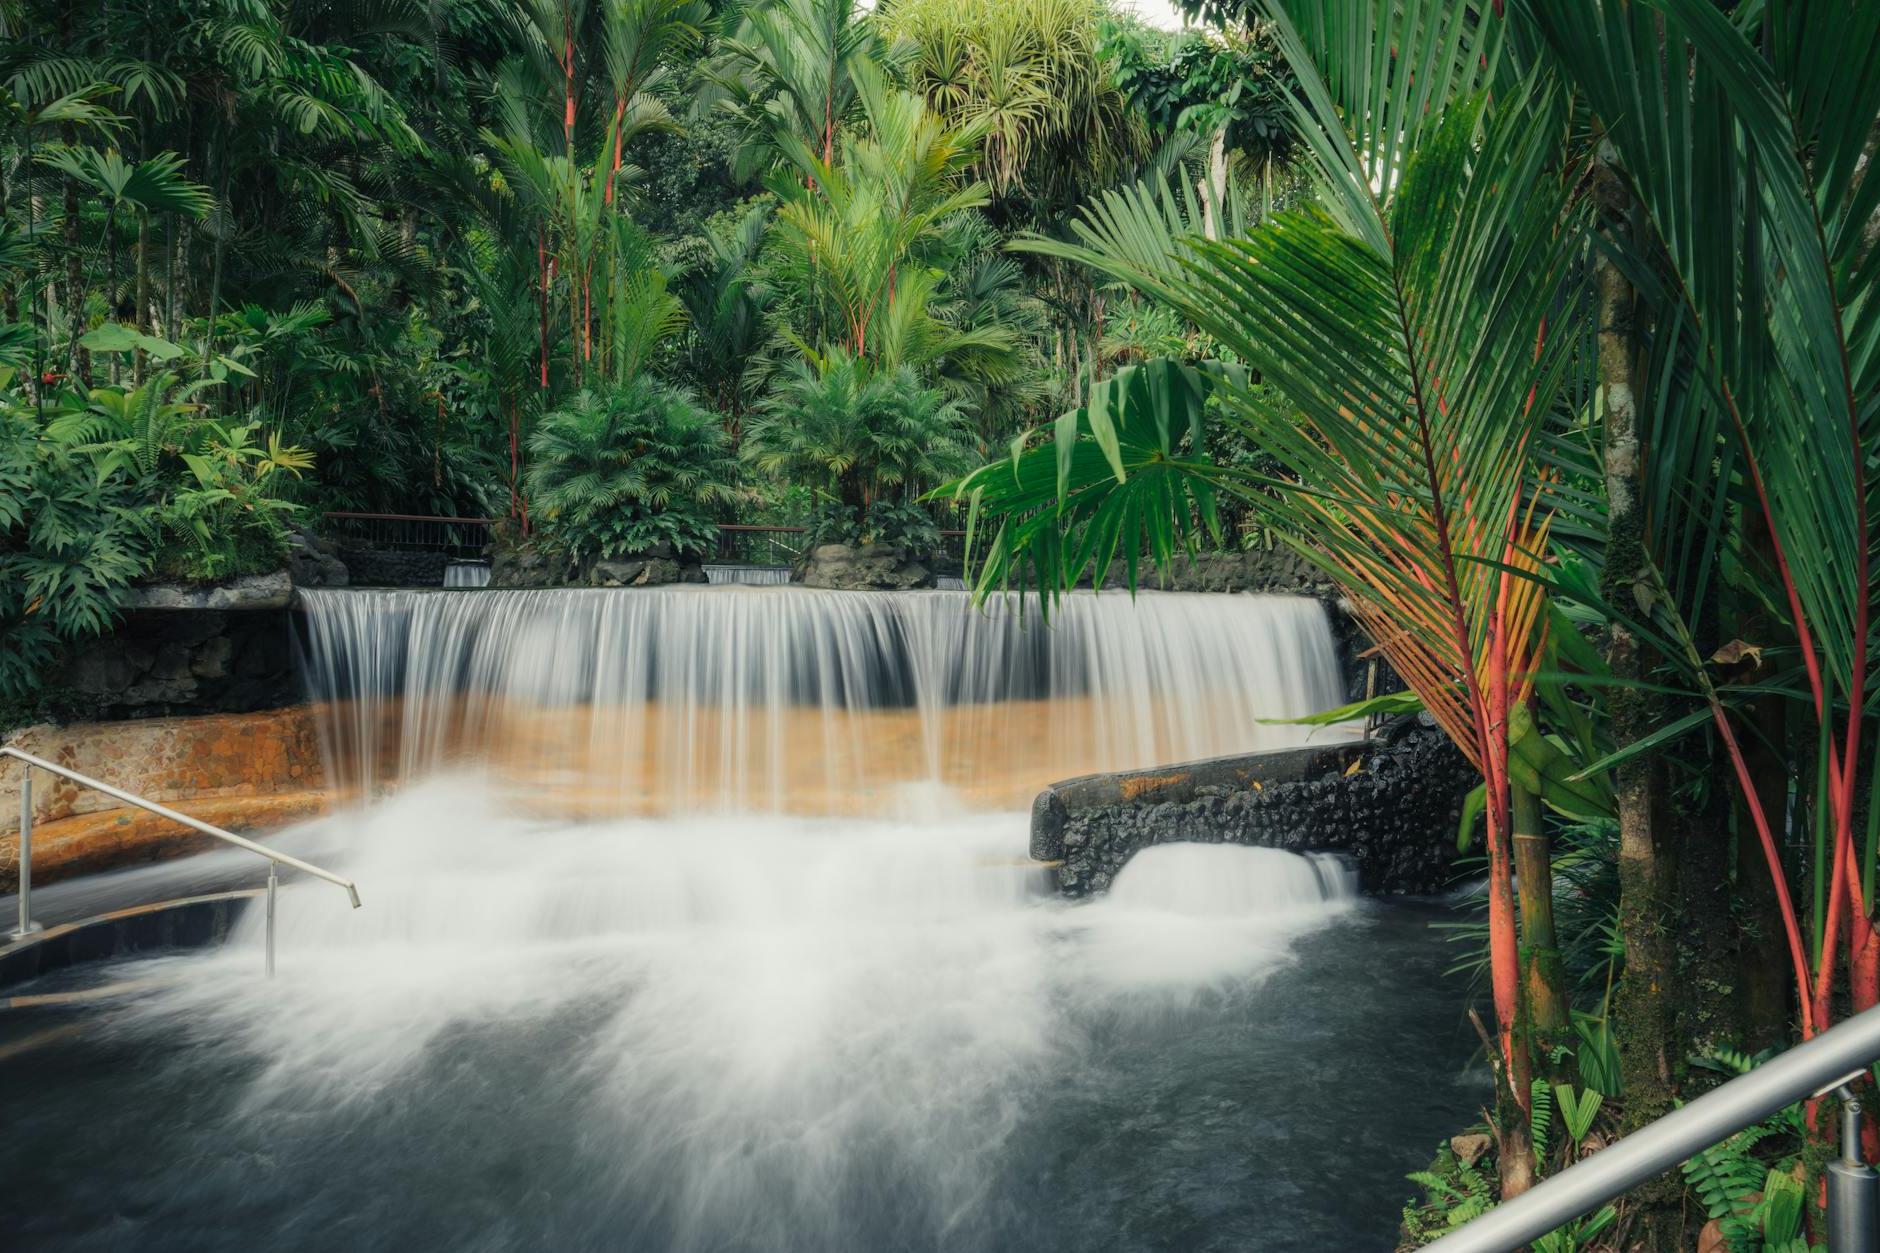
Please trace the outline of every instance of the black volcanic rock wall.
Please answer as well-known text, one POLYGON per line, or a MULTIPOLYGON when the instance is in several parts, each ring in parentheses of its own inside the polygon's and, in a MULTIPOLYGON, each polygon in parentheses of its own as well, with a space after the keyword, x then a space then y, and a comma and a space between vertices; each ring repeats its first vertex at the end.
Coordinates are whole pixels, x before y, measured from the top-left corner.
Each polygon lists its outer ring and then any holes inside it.
POLYGON ((1126 774, 1091 776, 1054 785, 1036 798, 1032 822, 1032 857, 1058 864, 1059 891, 1073 897, 1103 892, 1135 852, 1154 844, 1176 841, 1243 844, 1304 852, 1336 852, 1350 857, 1358 868, 1361 889, 1368 894, 1421 894, 1440 890, 1449 884, 1463 797, 1479 780, 1462 756, 1438 731, 1401 725, 1393 732, 1369 741, 1279 751, 1126 774))
POLYGON ((248 610, 166 609, 128 611, 111 634, 75 644, 51 677, 47 711, 67 720, 108 720, 253 711, 291 706, 304 698, 292 651, 287 607, 248 610))

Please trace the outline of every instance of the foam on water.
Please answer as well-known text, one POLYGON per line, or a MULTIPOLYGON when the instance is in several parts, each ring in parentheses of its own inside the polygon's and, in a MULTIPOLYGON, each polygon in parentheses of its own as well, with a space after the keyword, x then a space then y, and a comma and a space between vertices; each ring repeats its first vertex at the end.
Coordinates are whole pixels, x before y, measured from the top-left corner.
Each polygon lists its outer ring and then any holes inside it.
MULTIPOLYGON (((1020 805, 1052 777, 1299 741, 1304 732, 1260 721, 1325 708, 1342 695, 1324 614, 1313 600, 1245 597, 1072 597, 1052 631, 950 593, 868 596, 726 588, 620 592, 305 592, 314 690, 327 701, 333 772, 381 798, 271 839, 357 880, 365 907, 354 912, 329 884, 289 882, 279 900, 279 977, 262 979, 260 910, 219 951, 151 961, 158 989, 103 1011, 107 1025, 174 1091, 212 1092, 222 1121, 201 1129, 165 1110, 205 1165, 158 1184, 130 1229, 147 1239, 194 1231, 204 1248, 246 1246, 191 1226, 258 1203, 280 1247, 636 1248, 661 1253, 719 1250, 999 1250, 1046 1224, 1055 1247, 1094 1247, 1044 1215, 1030 1179, 1092 1132, 1126 1131, 1143 1086, 1184 1065, 1187 1083, 1214 1084, 1250 993, 1353 905, 1350 878, 1336 862, 1253 848, 1170 845, 1142 852, 1103 900, 1073 906, 1050 895, 1027 854, 1028 816, 967 785, 980 771, 1007 770, 1020 805), (613 803, 563 804, 598 787, 662 798, 647 814, 613 803), (396 1178, 429 1190, 413 1208, 383 1190, 396 1178)), ((1184 1151, 1188 1114, 1114 1159, 1184 1151)), ((1202 1128, 1237 1117, 1215 1106, 1191 1112, 1202 1128)))
POLYGON ((1216 847, 1152 849, 1122 875, 1110 901, 1077 908, 1046 898, 1024 857, 1025 817, 1016 813, 907 821, 708 816, 550 826, 510 814, 472 780, 450 778, 282 836, 285 848, 338 860, 361 885, 366 907, 354 913, 326 884, 295 884, 282 892, 277 980, 259 979, 260 918, 251 916, 224 951, 170 961, 177 982, 124 1010, 127 1030, 198 1039, 266 1060, 243 1113, 268 1125, 343 1125, 391 1102, 423 1098, 410 1088, 467 1040, 579 1022, 577 1047, 557 1062, 584 1094, 570 1137, 604 1146, 624 1188, 660 1179, 666 1248, 805 1247, 836 1239, 849 1186, 888 1159, 905 1169, 906 1204, 935 1232, 967 1219, 993 1182, 986 1162, 1025 1117, 1028 1092, 1044 1072, 1079 1065, 1090 1021, 1168 1009, 1215 985, 1259 979, 1286 964, 1295 943, 1349 907, 1348 888, 1304 858, 1268 850, 1216 847))

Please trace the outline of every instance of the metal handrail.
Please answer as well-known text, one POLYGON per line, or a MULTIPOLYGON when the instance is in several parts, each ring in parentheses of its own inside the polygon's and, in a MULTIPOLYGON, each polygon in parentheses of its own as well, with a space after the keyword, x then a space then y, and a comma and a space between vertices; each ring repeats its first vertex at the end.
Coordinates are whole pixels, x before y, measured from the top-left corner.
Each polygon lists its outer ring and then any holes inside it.
POLYGON ((1843 1113, 1854 1131, 1843 1135, 1843 1158, 1828 1164, 1828 1221, 1831 1253, 1872 1253, 1880 1242, 1880 1177, 1861 1161, 1857 1105, 1843 1086, 1880 1059, 1880 1008, 1870 1008, 1632 1133, 1426 1246, 1425 1253, 1512 1253, 1536 1238, 1582 1216, 1780 1110, 1808 1098, 1837 1090, 1853 1111, 1843 1113))
POLYGON ((271 978, 275 967, 275 927, 278 866, 285 865, 345 889, 354 909, 362 905, 353 881, 152 801, 11 746, 0 746, 0 757, 12 757, 22 763, 19 856, 18 926, 8 934, 14 940, 44 929, 30 916, 32 803, 31 768, 36 767, 265 858, 270 865, 267 886, 265 971, 271 978))

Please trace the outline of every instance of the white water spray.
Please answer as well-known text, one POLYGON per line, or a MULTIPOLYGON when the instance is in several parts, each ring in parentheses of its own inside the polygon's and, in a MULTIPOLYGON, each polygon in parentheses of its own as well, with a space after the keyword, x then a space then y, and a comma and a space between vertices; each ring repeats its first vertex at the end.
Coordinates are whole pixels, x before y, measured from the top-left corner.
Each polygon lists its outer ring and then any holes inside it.
MULTIPOLYGON (((366 908, 352 912, 324 885, 288 884, 279 903, 279 978, 260 978, 258 910, 222 952, 157 960, 159 990, 112 1011, 169 1091, 208 1093, 229 1110, 185 1178, 156 1187, 133 1240, 259 1208, 280 1247, 633 1248, 655 1253, 1122 1247, 1071 1227, 1085 1203, 1037 1180, 1058 1161, 1089 1161, 1133 1197, 1143 1153, 1183 1155, 1193 1143, 1229 1146, 1286 1111, 1260 1092, 1192 1104, 1182 1091, 1235 1093, 1251 1047, 1284 1056, 1283 1015, 1250 1006, 1302 940, 1352 908, 1350 877, 1336 861, 1255 848, 1169 844, 1140 853, 1106 898, 1074 906, 1052 897, 1027 853, 1023 804, 1041 784, 1075 773, 1298 742, 1304 732, 1260 721, 1322 709, 1343 695, 1323 612, 1310 600, 1218 596, 1072 597, 1055 627, 972 610, 964 594, 848 595, 783 588, 589 592, 304 592, 313 685, 328 707, 332 772, 384 797, 272 838, 285 849, 340 868, 359 882, 366 908), (223 1066, 251 1076, 232 1098, 223 1066)), ((1194 1181, 1184 1166, 1151 1187, 1183 1195, 1194 1181)), ((1164 1202, 1144 1195, 1152 1231, 1164 1202)))

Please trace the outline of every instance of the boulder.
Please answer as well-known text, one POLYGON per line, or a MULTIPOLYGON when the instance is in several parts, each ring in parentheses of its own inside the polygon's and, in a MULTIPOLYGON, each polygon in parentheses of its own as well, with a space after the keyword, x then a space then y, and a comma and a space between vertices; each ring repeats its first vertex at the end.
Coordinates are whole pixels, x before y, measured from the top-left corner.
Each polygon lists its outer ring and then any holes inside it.
POLYGON ((653 586, 680 583, 702 583, 707 581, 702 565, 665 547, 661 550, 596 561, 589 569, 586 582, 591 586, 608 588, 653 586))
POLYGON ((880 544, 852 545, 835 543, 819 545, 811 550, 802 568, 800 580, 805 586, 833 590, 902 590, 933 587, 936 579, 930 570, 899 547, 880 544))
POLYGON ((294 587, 348 587, 350 574, 335 545, 305 529, 296 529, 288 538, 287 570, 294 587))
POLYGON ((489 588, 535 588, 564 586, 576 581, 573 563, 563 555, 546 551, 531 540, 516 544, 499 541, 493 545, 489 588))

